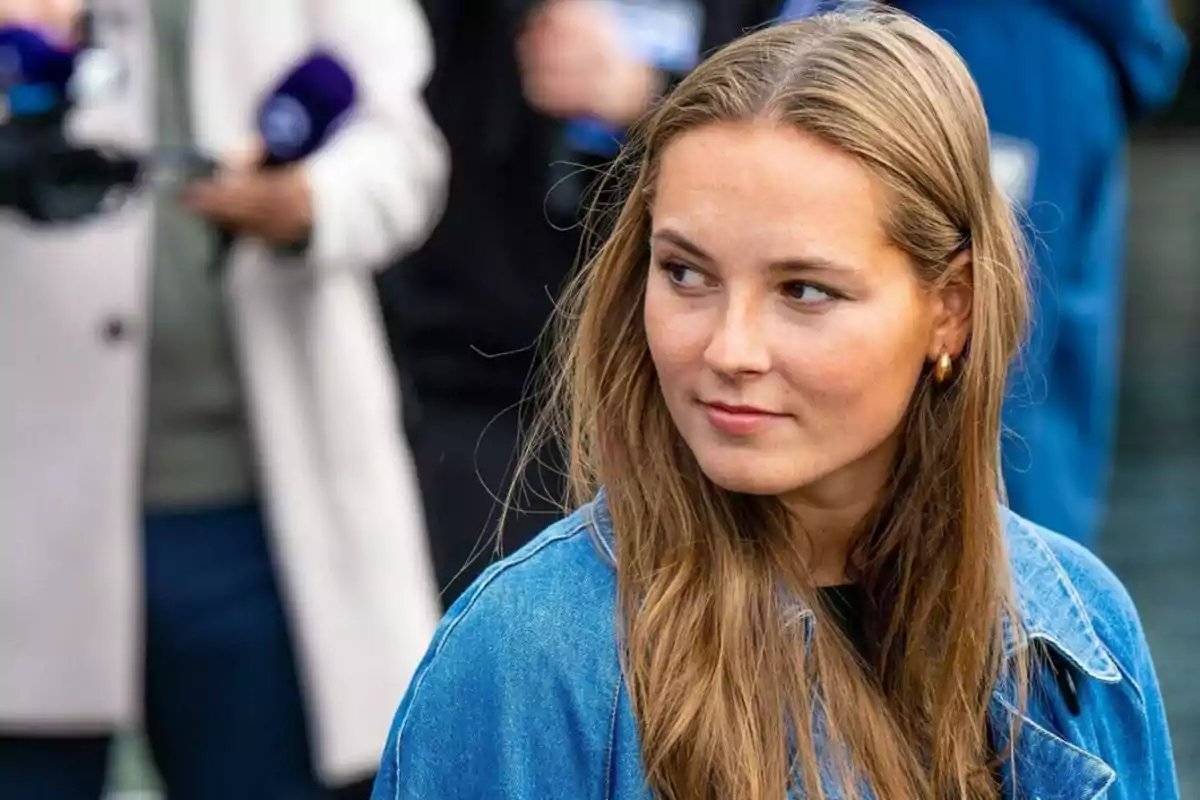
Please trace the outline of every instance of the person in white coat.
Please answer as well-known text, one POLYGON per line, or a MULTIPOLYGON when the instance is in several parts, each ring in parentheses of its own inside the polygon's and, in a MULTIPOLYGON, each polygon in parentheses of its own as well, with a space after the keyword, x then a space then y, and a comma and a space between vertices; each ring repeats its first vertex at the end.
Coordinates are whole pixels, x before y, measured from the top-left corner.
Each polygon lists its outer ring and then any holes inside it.
MULTIPOLYGON (((110 737, 127 726, 144 725, 157 767, 173 800, 319 798, 333 787, 368 786, 396 704, 425 649, 440 613, 413 471, 403 443, 398 392, 373 290, 372 272, 421 244, 441 210, 448 156, 421 98, 432 60, 428 29, 415 0, 126 0, 97 4, 96 38, 128 65, 124 90, 94 106, 76 109, 68 122, 75 138, 139 150, 184 143, 214 154, 238 153, 253 136, 254 109, 271 86, 316 47, 333 51, 352 69, 360 94, 356 114, 321 151, 294 168, 268 173, 240 167, 176 192, 143 192, 114 213, 68 227, 36 227, 13 215, 0 215, 0 769, 0 798, 100 798, 110 737), (214 221, 240 234, 217 280, 211 276, 214 221), (308 242, 301 256, 278 246, 308 242)), ((22 20, 49 26, 79 13, 71 0, 0 0, 0 23, 22 20)))

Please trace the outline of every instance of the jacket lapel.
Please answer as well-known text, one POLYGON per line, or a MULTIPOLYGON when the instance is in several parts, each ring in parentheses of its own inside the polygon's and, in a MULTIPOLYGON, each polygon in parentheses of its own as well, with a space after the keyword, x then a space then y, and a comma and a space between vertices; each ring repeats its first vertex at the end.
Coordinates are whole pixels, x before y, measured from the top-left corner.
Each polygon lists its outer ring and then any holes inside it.
POLYGON ((993 698, 991 708, 992 726, 998 752, 1007 750, 1014 724, 1017 729, 1016 746, 1012 756, 1003 767, 1003 798, 1015 800, 1093 800, 1102 796, 1116 778, 1116 772, 1103 760, 1066 741, 1024 714, 1019 713, 999 691, 993 698))
MULTIPOLYGON (((1001 521, 1004 525, 1021 617, 1021 633, 1006 626, 1005 643, 1010 657, 1025 648, 1046 648, 1069 669, 1098 682, 1112 684, 1123 680, 1120 672, 1092 625, 1091 616, 1065 571, 1045 541, 1029 523, 1002 508, 1001 521)), ((1011 730, 1017 729, 1016 745, 1010 762, 1005 766, 1003 797, 1025 800, 1091 800, 1101 796, 1116 779, 1116 773, 1106 762, 1062 738, 1049 727, 1033 718, 1037 703, 1066 702, 1054 693, 1067 691, 1054 680, 1030 688, 1028 707, 1020 712, 1016 708, 1011 683, 998 688, 991 703, 992 728, 999 753, 1008 749, 1011 730)), ((1033 658, 1033 684, 1038 684, 1044 670, 1050 669, 1046 659, 1033 658)))

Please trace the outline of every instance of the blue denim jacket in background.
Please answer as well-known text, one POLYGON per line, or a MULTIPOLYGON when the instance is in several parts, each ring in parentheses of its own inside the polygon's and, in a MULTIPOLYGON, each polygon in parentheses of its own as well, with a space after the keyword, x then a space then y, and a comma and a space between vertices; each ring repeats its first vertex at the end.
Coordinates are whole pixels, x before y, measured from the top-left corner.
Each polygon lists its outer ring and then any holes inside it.
MULTIPOLYGON (((618 659, 613 531, 602 496, 550 528, 521 550, 487 570, 448 611, 396 715, 374 791, 373 800, 648 800, 637 730, 618 659)), ((1028 639, 1047 650, 1057 668, 1036 671, 1015 754, 1015 786, 1005 786, 1004 800, 1176 800, 1179 795, 1160 691, 1140 622, 1128 594, 1114 575, 1084 548, 1003 510, 1003 520, 1028 639)), ((1014 709, 1009 694, 999 689, 993 699, 993 730, 1006 730, 1014 709)))

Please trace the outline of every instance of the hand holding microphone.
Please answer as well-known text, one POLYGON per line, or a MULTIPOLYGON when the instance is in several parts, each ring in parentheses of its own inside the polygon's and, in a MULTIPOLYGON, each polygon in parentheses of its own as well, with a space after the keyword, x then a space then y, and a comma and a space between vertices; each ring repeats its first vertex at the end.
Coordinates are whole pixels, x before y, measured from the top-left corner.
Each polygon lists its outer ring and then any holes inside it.
POLYGON ((352 112, 357 100, 357 90, 352 76, 338 60, 328 53, 318 52, 309 56, 283 79, 259 107, 257 123, 259 140, 247 153, 237 155, 214 179, 194 183, 184 190, 184 201, 195 211, 215 221, 226 232, 222 249, 227 249, 235 235, 251 235, 277 246, 294 246, 306 242, 313 221, 311 197, 306 172, 300 162, 323 147, 352 112))
MULTIPOLYGON (((119 75, 103 52, 87 46, 84 25, 74 47, 59 44, 41 29, 6 23, 17 4, 10 0, 0 0, 0 208, 11 208, 34 222, 61 223, 86 219, 113 207, 113 202, 148 184, 176 184, 197 175, 203 178, 186 186, 182 199, 196 211, 221 226, 225 251, 236 235, 254 235, 278 246, 303 246, 313 219, 307 177, 300 162, 324 146, 354 109, 358 93, 350 73, 330 54, 314 53, 287 75, 259 107, 257 144, 215 175, 214 161, 189 148, 136 154, 69 142, 63 126, 63 116, 81 91, 108 88, 119 75)), ((28 8, 22 6, 20 20, 29 18, 28 8)))
POLYGON ((194 212, 211 220, 223 230, 224 238, 220 250, 226 251, 236 235, 252 235, 278 247, 303 242, 312 224, 312 209, 307 180, 303 167, 294 164, 282 169, 262 169, 260 158, 240 157, 226 163, 220 172, 211 179, 198 181, 186 187, 182 195, 183 202, 194 212))

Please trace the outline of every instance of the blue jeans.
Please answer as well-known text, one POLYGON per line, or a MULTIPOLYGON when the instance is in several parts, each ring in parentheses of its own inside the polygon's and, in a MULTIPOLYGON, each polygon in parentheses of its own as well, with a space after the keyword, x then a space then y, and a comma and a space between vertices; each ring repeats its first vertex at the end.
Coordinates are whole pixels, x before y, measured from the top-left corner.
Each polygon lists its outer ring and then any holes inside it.
MULTIPOLYGON (((356 796, 353 788, 338 796, 321 787, 312 770, 302 693, 297 680, 286 615, 280 600, 262 518, 256 506, 151 514, 145 520, 146 651, 145 656, 145 726, 152 754, 171 800, 308 800, 356 796)), ((5 737, 0 733, 0 797, 16 800, 100 800, 103 790, 111 736, 56 738, 5 737)))

